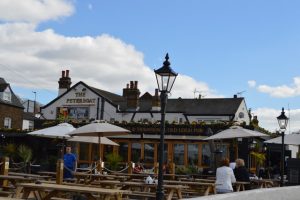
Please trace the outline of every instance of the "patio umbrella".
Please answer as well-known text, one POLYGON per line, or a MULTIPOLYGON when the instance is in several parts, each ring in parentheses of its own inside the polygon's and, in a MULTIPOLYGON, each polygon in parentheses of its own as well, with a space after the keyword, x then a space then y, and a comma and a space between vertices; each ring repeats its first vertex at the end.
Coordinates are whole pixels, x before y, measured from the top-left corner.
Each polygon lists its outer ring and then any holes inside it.
MULTIPOLYGON (((80 136, 75 136, 68 139, 69 142, 76 142, 89 143, 93 143, 97 144, 99 143, 99 139, 96 137, 80 136)), ((100 137, 100 143, 102 144, 109 145, 118 146, 120 145, 115 142, 111 140, 106 137, 100 137)))
MULTIPOLYGON (((58 138, 63 139, 71 137, 67 134, 76 129, 70 124, 66 123, 60 123, 58 125, 46 128, 28 133, 30 135, 42 137, 51 138, 58 138)), ((61 143, 56 146, 60 146, 60 149, 61 157, 63 157, 64 149, 63 151, 64 145, 64 143, 61 143)))
POLYGON ((68 134, 71 136, 87 136, 98 137, 99 149, 99 154, 101 157, 101 137, 108 136, 121 135, 128 134, 130 131, 126 129, 111 124, 104 121, 101 121, 97 120, 93 122, 84 126, 80 127, 73 131, 68 134))
POLYGON ((239 126, 233 126, 229 128, 216 134, 206 138, 203 140, 220 140, 225 139, 242 138, 261 137, 267 137, 269 136, 260 132, 247 129, 243 128, 239 126))
POLYGON ((71 137, 67 134, 76 129, 70 124, 66 123, 60 123, 62 124, 58 124, 58 125, 46 128, 31 132, 27 133, 30 135, 38 136, 42 137, 55 138, 62 138, 71 137))
MULTIPOLYGON (((300 134, 298 133, 293 133, 291 134, 286 134, 284 140, 285 140, 284 143, 288 145, 300 145, 300 134)), ((282 144, 282 137, 280 136, 266 141, 263 142, 265 143, 269 143, 282 144)))

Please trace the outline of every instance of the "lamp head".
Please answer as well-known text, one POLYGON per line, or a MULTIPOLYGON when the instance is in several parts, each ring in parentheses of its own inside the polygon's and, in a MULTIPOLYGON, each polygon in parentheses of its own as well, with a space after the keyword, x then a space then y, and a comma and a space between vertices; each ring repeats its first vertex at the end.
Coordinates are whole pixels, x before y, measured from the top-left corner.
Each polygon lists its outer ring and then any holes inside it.
POLYGON ((289 118, 287 117, 286 116, 284 110, 284 108, 282 108, 282 112, 281 112, 280 116, 277 117, 278 122, 280 129, 286 129, 288 122, 289 118))
POLYGON ((170 93, 178 73, 177 73, 171 69, 169 60, 169 56, 168 53, 167 53, 162 67, 156 70, 154 70, 156 77, 157 82, 159 91, 162 92, 170 93))

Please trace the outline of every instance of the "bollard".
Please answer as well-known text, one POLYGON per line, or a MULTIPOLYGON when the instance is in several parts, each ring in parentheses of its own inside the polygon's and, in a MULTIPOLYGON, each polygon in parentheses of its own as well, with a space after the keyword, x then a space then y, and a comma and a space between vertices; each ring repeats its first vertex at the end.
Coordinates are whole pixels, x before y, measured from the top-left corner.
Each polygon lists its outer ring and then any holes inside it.
POLYGON ((159 162, 155 163, 154 170, 154 174, 158 174, 159 163, 157 163, 159 162))
POLYGON ((62 184, 63 182, 64 166, 64 161, 62 159, 58 159, 57 161, 56 172, 56 183, 58 184, 62 184))
POLYGON ((175 163, 171 162, 173 163, 170 163, 170 167, 169 171, 170 169, 170 174, 173 174, 171 178, 174 180, 175 180, 175 163))
MULTIPOLYGON (((1 175, 8 175, 9 167, 9 158, 7 157, 2 157, 1 160, 2 165, 0 166, 1 168, 1 175)), ((8 180, 2 180, 1 179, 0 184, 2 187, 7 187, 8 185, 8 180)))
POLYGON ((133 172, 134 166, 135 168, 135 163, 131 161, 128 163, 128 174, 132 174, 133 172))
POLYGON ((103 162, 100 160, 98 160, 97 163, 97 167, 96 168, 98 173, 102 174, 102 171, 104 166, 104 162, 103 162), (102 163, 103 163, 103 164, 102 165, 102 163))

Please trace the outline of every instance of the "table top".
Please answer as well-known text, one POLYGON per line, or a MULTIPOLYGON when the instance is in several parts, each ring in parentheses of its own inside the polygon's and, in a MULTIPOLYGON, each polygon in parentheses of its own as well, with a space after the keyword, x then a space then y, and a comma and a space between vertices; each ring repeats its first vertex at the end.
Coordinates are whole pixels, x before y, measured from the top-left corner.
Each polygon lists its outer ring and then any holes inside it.
POLYGON ((213 186, 216 184, 214 183, 206 182, 190 181, 182 181, 168 180, 164 180, 164 183, 173 184, 180 184, 189 185, 193 185, 208 186, 213 186))
MULTIPOLYGON (((157 187, 157 184, 149 184, 138 182, 134 182, 126 181, 121 183, 124 185, 129 186, 134 186, 149 187, 157 187)), ((174 185, 164 184, 164 186, 162 187, 167 188, 172 188, 179 189, 188 188, 187 186, 179 185, 174 185)))
POLYGON ((110 189, 95 187, 86 187, 71 185, 65 185, 55 184, 43 183, 39 184, 31 183, 22 183, 18 185, 18 186, 26 188, 40 189, 47 190, 53 190, 64 191, 75 192, 92 193, 111 194, 131 194, 131 191, 115 189, 110 189))
POLYGON ((26 180, 24 181, 29 180, 27 181, 37 180, 37 178, 35 177, 25 177, 21 176, 9 175, 0 175, 0 179, 9 180, 26 180))

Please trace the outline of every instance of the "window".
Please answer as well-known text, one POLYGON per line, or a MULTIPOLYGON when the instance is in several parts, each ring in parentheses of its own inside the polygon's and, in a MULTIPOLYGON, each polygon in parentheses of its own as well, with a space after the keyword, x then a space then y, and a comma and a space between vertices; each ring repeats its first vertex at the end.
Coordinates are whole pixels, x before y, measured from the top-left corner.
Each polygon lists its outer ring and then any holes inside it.
POLYGON ((31 130, 35 129, 34 128, 34 122, 33 121, 29 121, 28 129, 31 130))
POLYGON ((147 163, 153 163, 154 161, 154 144, 152 143, 145 143, 144 146, 144 161, 147 163))
POLYGON ((11 118, 7 117, 5 118, 4 119, 4 128, 11 128, 11 118))
POLYGON ((173 149, 174 147, 174 152, 173 157, 174 163, 177 165, 184 165, 184 144, 174 144, 173 149))
POLYGON ((87 143, 80 143, 79 146, 79 160, 88 161, 89 157, 88 150, 89 144, 87 143))
POLYGON ((123 163, 124 162, 127 162, 128 160, 128 143, 121 143, 123 142, 119 143, 119 154, 122 158, 123 163))
POLYGON ((9 91, 4 91, 3 96, 3 100, 11 102, 11 92, 9 91))
POLYGON ((136 163, 137 162, 141 159, 141 144, 139 143, 132 143, 131 146, 131 160, 136 163))
POLYGON ((210 149, 209 144, 202 144, 202 161, 201 165, 204 166, 209 166, 211 162, 211 153, 210 149))
POLYGON ((244 113, 242 112, 239 113, 239 118, 244 118, 244 113))
MULTIPOLYGON (((168 144, 164 144, 164 154, 163 152, 164 156, 164 160, 163 161, 164 163, 168 161, 168 144)), ((160 149, 160 145, 158 145, 157 154, 157 161, 159 161, 159 155, 160 149)))
POLYGON ((188 164, 193 166, 196 165, 197 167, 198 163, 198 144, 188 144, 188 164))

